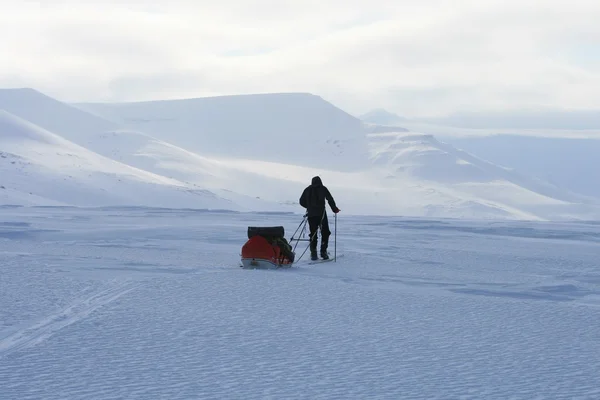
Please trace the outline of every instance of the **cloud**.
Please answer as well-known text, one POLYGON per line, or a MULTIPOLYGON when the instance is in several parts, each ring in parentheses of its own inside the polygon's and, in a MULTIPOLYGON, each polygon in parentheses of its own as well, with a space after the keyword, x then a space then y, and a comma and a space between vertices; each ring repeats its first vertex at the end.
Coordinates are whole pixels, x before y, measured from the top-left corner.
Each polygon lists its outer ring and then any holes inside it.
POLYGON ((66 101, 99 101, 137 100, 245 93, 292 91, 312 92, 357 115, 380 106, 406 116, 438 115, 465 110, 549 107, 578 108, 600 107, 600 51, 596 45, 600 36, 600 6, 596 1, 580 0, 478 1, 456 0, 390 1, 306 0, 298 1, 260 0, 182 1, 178 0, 136 1, 64 1, 45 2, 17 1, 0 3, 0 36, 9 39, 0 41, 0 86, 29 85, 66 101))

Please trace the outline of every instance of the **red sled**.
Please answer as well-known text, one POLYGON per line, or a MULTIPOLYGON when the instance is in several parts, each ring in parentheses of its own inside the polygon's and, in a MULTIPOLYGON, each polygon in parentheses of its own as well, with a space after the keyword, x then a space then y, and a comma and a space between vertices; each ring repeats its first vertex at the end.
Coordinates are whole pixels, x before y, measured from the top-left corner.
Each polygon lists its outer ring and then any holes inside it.
POLYGON ((275 226, 271 227, 248 227, 248 241, 242 246, 241 255, 242 268, 253 269, 269 269, 288 268, 292 266, 295 256, 291 246, 284 237, 284 230, 283 226, 275 226))

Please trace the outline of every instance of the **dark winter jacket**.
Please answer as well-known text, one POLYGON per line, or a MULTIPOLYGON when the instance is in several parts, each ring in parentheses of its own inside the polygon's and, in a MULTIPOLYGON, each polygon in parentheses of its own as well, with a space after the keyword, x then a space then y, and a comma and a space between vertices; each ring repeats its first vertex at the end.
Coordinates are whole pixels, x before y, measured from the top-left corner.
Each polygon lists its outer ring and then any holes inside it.
POLYGON ((339 211, 333 198, 327 187, 323 185, 320 177, 316 176, 312 178, 312 184, 305 188, 299 200, 301 206, 307 209, 307 216, 310 217, 323 215, 325 211, 325 201, 326 199, 334 213, 339 211))

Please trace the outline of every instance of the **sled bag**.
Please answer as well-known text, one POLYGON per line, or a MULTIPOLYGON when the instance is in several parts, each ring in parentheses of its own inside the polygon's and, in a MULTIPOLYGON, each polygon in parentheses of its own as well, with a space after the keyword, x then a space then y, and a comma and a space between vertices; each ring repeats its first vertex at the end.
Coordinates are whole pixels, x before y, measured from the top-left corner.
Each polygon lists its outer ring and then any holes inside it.
POLYGON ((250 239, 243 245, 241 254, 243 258, 255 258, 268 260, 272 262, 276 262, 280 256, 280 250, 278 246, 272 244, 265 238, 259 235, 257 235, 250 239))
POLYGON ((275 226, 273 227, 248 227, 248 240, 255 236, 260 236, 268 238, 280 238, 284 237, 284 226, 275 226))

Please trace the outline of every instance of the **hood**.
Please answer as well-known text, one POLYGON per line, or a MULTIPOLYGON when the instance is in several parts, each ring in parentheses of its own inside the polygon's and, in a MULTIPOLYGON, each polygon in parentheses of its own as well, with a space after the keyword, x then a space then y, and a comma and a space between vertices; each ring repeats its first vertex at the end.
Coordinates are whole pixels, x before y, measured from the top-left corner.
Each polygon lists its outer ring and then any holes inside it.
POLYGON ((311 186, 322 186, 322 182, 320 177, 318 176, 316 176, 312 178, 311 186))

